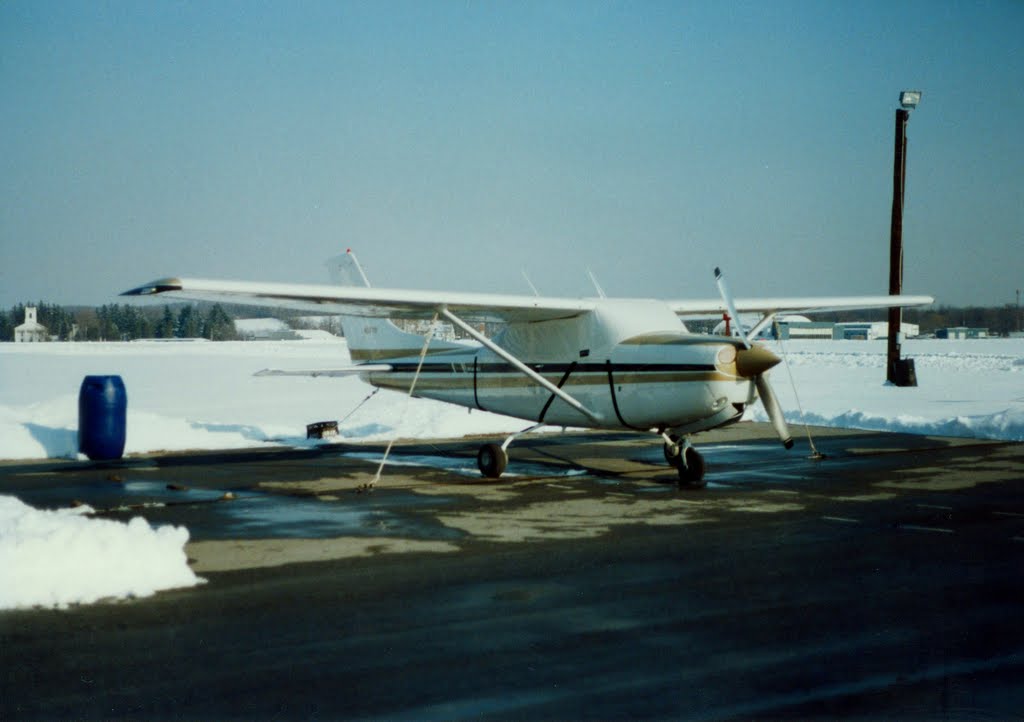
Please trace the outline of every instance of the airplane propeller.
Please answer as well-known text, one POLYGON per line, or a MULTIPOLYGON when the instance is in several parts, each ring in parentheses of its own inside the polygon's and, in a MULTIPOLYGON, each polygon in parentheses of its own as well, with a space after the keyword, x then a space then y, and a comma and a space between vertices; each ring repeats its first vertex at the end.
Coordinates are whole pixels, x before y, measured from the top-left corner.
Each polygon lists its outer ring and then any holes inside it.
POLYGON ((716 283, 728 313, 732 321, 732 331, 739 339, 745 348, 737 351, 736 368, 742 376, 753 377, 760 398, 773 427, 786 449, 791 449, 794 443, 788 429, 781 407, 765 374, 768 370, 779 362, 779 358, 763 347, 753 345, 751 337, 744 334, 734 301, 723 273, 717 266, 715 272, 716 283))

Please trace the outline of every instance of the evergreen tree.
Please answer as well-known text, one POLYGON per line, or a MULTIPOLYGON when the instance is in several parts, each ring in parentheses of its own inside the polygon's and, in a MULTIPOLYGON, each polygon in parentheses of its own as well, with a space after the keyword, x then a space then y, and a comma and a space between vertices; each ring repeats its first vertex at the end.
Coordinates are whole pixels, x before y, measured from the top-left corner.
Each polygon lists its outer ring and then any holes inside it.
POLYGON ((0 313, 0 341, 13 341, 13 332, 15 325, 11 323, 10 313, 0 313))
POLYGON ((20 303, 13 307, 12 307, 8 315, 11 327, 11 341, 14 337, 14 329, 23 323, 25 318, 25 305, 20 303))
POLYGON ((128 338, 133 339, 150 338, 153 334, 153 325, 142 310, 135 306, 125 304, 121 306, 121 320, 119 325, 126 334, 128 338))
POLYGON ((121 332, 116 322, 116 316, 117 314, 116 305, 102 305, 97 311, 98 338, 102 341, 116 341, 121 339, 121 332))
POLYGON ((190 305, 186 305, 179 311, 175 332, 176 338, 197 338, 201 336, 202 328, 202 323, 198 313, 194 306, 190 305))
POLYGON ((156 338, 167 339, 175 337, 175 320, 169 306, 163 305, 163 316, 156 325, 154 334, 156 338))
POLYGON ((99 338, 96 308, 83 308, 76 312, 74 316, 74 321, 78 326, 76 340, 83 341, 95 341, 99 338))
POLYGON ((72 330, 73 319, 71 314, 62 306, 40 302, 38 308, 38 321, 47 328, 49 335, 63 341, 69 340, 72 330))
POLYGON ((203 337, 215 341, 232 340, 237 338, 233 321, 219 304, 215 304, 209 311, 204 320, 203 329, 203 337))

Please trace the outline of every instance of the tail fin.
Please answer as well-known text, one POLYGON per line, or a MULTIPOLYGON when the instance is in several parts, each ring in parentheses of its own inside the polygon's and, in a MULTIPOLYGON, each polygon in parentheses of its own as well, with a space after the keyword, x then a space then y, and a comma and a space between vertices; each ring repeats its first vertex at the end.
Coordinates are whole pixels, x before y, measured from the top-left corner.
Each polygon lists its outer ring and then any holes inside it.
MULTIPOLYGON (((370 361, 383 360, 419 354, 424 342, 424 336, 404 331, 388 319, 382 318, 343 315, 341 319, 342 329, 347 341, 352 361, 370 361)), ((342 286, 370 287, 370 282, 352 251, 348 249, 346 253, 327 259, 326 263, 332 282, 342 286)), ((430 348, 432 352, 462 348, 460 344, 432 340, 430 348)))
POLYGON ((351 248, 347 249, 345 253, 340 255, 329 258, 325 261, 332 282, 337 285, 355 287, 372 287, 369 281, 351 248))

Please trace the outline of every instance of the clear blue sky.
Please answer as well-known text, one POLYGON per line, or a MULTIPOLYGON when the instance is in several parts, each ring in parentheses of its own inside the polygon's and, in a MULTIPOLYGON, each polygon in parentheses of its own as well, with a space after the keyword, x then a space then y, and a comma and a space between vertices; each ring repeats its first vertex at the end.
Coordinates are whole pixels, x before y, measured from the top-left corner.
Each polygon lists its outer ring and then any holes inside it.
POLYGON ((909 121, 905 292, 934 294, 944 304, 1010 304, 1024 277, 1024 2, 1000 2, 524 2, 32 2, 0 2, 0 306, 39 299, 62 303, 107 303, 128 287, 166 275, 325 282, 324 257, 355 247, 375 285, 527 293, 523 268, 544 294, 592 295, 585 269, 591 267, 609 294, 687 298, 716 296, 712 267, 724 267, 737 296, 886 292, 894 114, 900 89, 921 88, 925 97, 909 121))

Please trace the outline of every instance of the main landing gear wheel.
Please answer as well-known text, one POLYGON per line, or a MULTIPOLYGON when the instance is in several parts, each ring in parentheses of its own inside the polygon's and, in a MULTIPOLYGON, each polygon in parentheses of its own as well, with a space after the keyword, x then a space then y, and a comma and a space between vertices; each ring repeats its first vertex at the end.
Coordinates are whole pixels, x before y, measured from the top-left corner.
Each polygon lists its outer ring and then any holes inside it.
POLYGON ((508 460, 508 456, 506 452, 499 444, 489 443, 482 446, 479 451, 477 456, 478 466, 482 475, 486 477, 496 479, 500 477, 506 468, 508 460))
POLYGON ((680 488, 704 488, 708 482, 704 479, 705 469, 705 462, 703 456, 691 447, 687 447, 683 453, 679 455, 680 463, 673 465, 677 467, 680 488), (685 464, 681 463, 683 455, 685 455, 685 464))

